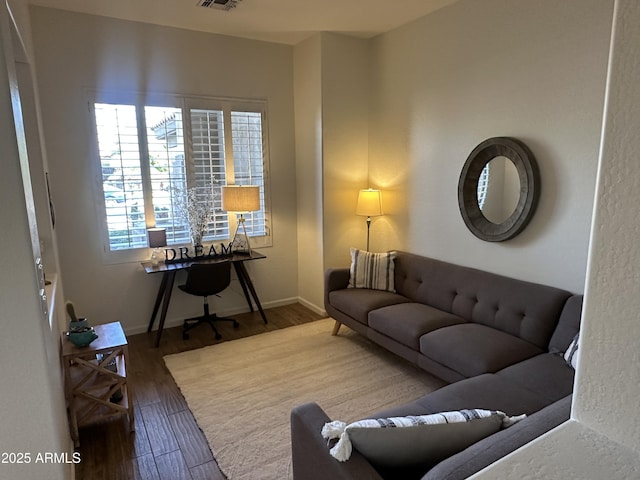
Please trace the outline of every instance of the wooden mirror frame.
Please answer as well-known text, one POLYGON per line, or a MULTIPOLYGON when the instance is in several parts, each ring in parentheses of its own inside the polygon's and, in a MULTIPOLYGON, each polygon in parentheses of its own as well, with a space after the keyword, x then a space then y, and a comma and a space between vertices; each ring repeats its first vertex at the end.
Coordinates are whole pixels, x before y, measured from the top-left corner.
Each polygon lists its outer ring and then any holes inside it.
POLYGON ((540 193, 540 178, 538 166, 534 156, 525 144, 516 139, 508 137, 493 137, 482 142, 472 151, 465 163, 460 176, 458 187, 458 201, 461 214, 466 225, 473 234, 483 240, 493 242, 505 241, 518 235, 528 224, 536 209, 540 193), (495 224, 486 219, 479 206, 477 192, 479 178, 484 168, 490 160, 499 156, 505 156, 513 162, 517 170, 520 183, 520 193, 518 202, 513 212, 503 223, 495 224))

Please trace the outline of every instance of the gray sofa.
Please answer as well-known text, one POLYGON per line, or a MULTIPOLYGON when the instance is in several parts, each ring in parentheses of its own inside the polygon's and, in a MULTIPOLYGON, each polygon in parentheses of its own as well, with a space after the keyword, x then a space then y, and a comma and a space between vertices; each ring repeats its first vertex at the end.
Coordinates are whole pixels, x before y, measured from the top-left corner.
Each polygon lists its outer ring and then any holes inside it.
POLYGON ((570 414, 574 372, 562 356, 579 328, 583 297, 560 289, 518 280, 405 252, 396 252, 394 278, 396 292, 347 287, 349 280, 349 268, 328 270, 325 279, 325 308, 336 322, 335 335, 343 324, 450 384, 411 403, 381 412, 362 412, 364 418, 431 414, 442 411, 477 408, 502 411, 509 415, 528 414, 527 418, 478 442, 437 464, 385 470, 370 463, 355 450, 347 462, 339 462, 330 456, 327 442, 320 434, 323 425, 331 420, 316 403, 308 403, 294 408, 291 413, 293 474, 296 480, 335 479, 463 479, 567 420, 570 414))

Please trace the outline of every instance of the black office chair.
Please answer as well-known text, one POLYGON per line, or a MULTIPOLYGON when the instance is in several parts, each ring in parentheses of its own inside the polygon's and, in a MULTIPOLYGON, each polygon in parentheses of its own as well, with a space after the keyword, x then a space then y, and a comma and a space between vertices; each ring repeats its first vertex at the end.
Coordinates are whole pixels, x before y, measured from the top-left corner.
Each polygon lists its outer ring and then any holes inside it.
POLYGON ((183 329, 183 339, 189 339, 188 331, 203 323, 209 324, 215 333, 215 338, 218 340, 222 338, 215 326, 214 322, 221 321, 232 322, 235 329, 240 326, 235 319, 219 317, 215 314, 210 314, 207 297, 220 293, 229 286, 231 278, 231 262, 226 262, 222 263, 196 263, 187 269, 187 279, 185 284, 178 287, 188 294, 204 297, 204 315, 184 320, 183 329))

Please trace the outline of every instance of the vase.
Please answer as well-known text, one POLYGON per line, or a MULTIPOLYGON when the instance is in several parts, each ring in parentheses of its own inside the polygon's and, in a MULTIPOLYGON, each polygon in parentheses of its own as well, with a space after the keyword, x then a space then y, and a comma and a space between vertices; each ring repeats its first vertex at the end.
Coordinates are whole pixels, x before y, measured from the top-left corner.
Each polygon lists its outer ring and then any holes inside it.
POLYGON ((194 247, 203 245, 202 244, 202 240, 203 236, 202 232, 195 233, 194 231, 191 236, 192 244, 194 247))

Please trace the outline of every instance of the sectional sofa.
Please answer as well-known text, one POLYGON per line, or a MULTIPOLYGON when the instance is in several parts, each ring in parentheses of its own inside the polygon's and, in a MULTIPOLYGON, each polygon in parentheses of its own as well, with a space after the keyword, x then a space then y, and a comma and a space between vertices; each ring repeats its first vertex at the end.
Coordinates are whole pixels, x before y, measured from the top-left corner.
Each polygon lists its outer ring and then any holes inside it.
POLYGON ((508 415, 528 415, 525 419, 508 428, 500 430, 436 463, 387 466, 366 458, 355 448, 347 461, 341 462, 330 456, 327 441, 321 434, 323 426, 331 420, 317 403, 309 403, 296 407, 291 413, 293 471, 295 480, 346 479, 463 479, 569 419, 574 376, 574 370, 564 356, 577 339, 583 297, 557 288, 514 279, 405 252, 398 251, 376 260, 377 275, 373 275, 373 284, 359 284, 355 274, 369 273, 374 264, 366 264, 366 270, 359 270, 356 252, 351 267, 327 270, 325 278, 325 309, 336 322, 333 334, 338 334, 343 324, 450 384, 410 403, 382 412, 362 412, 363 418, 381 418, 423 415, 461 409, 484 409, 501 411, 508 415))

